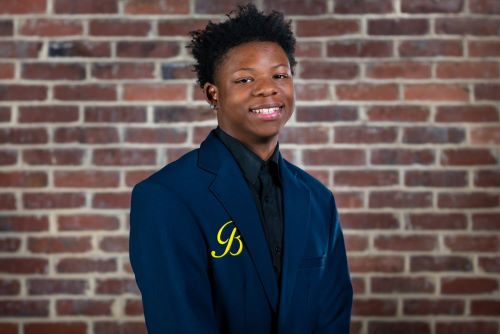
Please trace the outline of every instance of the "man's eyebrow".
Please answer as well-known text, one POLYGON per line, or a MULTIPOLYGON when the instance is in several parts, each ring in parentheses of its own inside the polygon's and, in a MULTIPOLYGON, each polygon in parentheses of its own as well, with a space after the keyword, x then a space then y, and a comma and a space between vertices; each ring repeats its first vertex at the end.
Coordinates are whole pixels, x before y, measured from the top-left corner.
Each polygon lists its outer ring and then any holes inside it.
MULTIPOLYGON (((235 72, 247 70, 248 71, 253 71, 257 70, 255 68, 247 67, 241 67, 243 68, 236 69, 235 72)), ((276 65, 275 65, 271 67, 271 68, 275 69, 273 68, 284 67, 288 67, 288 65, 286 64, 281 63, 276 65)))

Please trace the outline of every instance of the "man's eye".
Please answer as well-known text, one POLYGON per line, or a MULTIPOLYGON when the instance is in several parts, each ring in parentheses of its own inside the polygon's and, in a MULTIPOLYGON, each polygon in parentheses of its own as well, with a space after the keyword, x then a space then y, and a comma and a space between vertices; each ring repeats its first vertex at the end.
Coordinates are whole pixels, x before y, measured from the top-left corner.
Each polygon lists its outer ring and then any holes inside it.
POLYGON ((234 82, 239 83, 243 84, 248 83, 252 81, 252 78, 241 78, 239 79, 238 79, 234 82))
POLYGON ((278 74, 274 75, 274 78, 279 79, 284 79, 289 77, 289 75, 287 74, 278 74))

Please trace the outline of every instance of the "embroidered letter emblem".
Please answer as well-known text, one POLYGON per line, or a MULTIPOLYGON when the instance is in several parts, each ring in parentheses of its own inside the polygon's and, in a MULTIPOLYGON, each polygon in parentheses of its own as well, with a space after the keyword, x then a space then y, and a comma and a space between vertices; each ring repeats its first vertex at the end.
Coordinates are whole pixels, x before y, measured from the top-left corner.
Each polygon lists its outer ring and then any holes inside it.
POLYGON ((234 221, 230 220, 223 225, 219 230, 217 234, 217 242, 221 245, 225 246, 225 250, 219 255, 216 254, 216 251, 212 250, 210 255, 214 258, 221 258, 227 255, 228 253, 232 256, 237 256, 242 252, 243 248, 243 243, 240 234, 236 235, 237 231, 237 227, 233 226, 229 237, 227 239, 223 239, 222 236, 223 233, 226 228, 229 230, 232 225, 231 225, 234 221), (232 250, 236 239, 238 248, 234 253, 232 250))

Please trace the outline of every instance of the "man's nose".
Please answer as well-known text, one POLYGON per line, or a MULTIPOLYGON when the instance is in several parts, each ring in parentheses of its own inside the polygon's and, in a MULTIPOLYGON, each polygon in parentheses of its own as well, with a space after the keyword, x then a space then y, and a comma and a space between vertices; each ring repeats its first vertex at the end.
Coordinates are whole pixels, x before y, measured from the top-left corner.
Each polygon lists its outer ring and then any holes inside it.
POLYGON ((277 90, 275 82, 271 79, 261 79, 257 81, 256 82, 256 83, 253 90, 253 95, 258 96, 268 96, 277 94, 277 90))

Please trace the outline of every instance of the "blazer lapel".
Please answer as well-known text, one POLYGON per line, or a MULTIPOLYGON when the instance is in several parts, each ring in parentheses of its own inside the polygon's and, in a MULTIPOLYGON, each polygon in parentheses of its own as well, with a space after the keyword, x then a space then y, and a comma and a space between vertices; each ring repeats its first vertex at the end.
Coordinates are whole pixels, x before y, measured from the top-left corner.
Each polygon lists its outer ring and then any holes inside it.
POLYGON ((253 198, 246 182, 238 167, 236 162, 229 152, 212 133, 203 144, 200 149, 200 167, 207 169, 216 174, 214 181, 210 186, 210 190, 225 208, 243 238, 244 244, 252 260, 273 310, 277 312, 278 298, 278 289, 275 275, 269 253, 268 246, 262 228, 259 216, 253 198))
POLYGON ((295 285, 297 269, 303 256, 306 240, 305 236, 309 220, 310 192, 289 168, 283 159, 280 159, 280 168, 283 184, 284 214, 284 247, 281 288, 280 301, 280 320, 286 319, 286 311, 290 302, 295 285))

